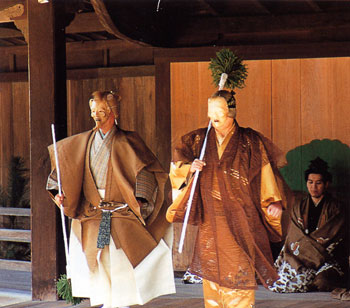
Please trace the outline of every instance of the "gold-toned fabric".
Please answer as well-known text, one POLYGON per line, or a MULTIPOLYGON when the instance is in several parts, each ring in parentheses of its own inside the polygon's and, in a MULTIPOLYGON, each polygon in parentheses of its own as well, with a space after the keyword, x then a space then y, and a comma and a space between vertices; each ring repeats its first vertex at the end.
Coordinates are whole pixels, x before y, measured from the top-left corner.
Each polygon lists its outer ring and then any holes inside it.
MULTIPOLYGON (((199 225, 193 260, 189 270, 205 279, 215 282, 222 286, 233 289, 256 289, 255 273, 264 285, 270 285, 277 277, 273 262, 270 246, 270 241, 281 241, 281 235, 270 226, 267 221, 261 205, 261 192, 262 170, 265 165, 270 164, 281 197, 284 203, 284 188, 274 160, 277 154, 276 149, 265 137, 249 128, 241 128, 235 122, 235 129, 228 141, 224 140, 221 146, 226 147, 221 151, 223 156, 219 157, 218 146, 215 130, 211 129, 208 134, 207 147, 204 159, 206 165, 200 173, 189 218, 189 223, 199 225)), ((206 129, 200 129, 185 135, 182 139, 182 144, 175 149, 173 161, 190 164, 199 154, 205 135, 206 129)), ((167 218, 171 218, 175 222, 182 222, 191 185, 190 181, 185 193, 169 208, 167 218)), ((264 199, 272 199, 277 196, 271 196, 264 199)))
POLYGON ((251 290, 231 289, 223 287, 214 282, 203 279, 203 292, 204 298, 205 308, 253 308, 255 304, 255 290, 251 290))

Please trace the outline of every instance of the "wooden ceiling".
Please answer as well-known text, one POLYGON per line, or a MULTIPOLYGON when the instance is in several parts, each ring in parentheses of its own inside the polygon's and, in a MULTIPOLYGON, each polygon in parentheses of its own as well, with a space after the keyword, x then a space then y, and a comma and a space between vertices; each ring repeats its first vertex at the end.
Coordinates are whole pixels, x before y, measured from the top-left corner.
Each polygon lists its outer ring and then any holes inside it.
MULTIPOLYGON (((331 42, 350 42, 350 1, 346 0, 230 0, 66 0, 66 15, 61 18, 71 20, 66 16, 76 14, 73 20, 66 28, 66 42, 87 41, 97 41, 122 40, 145 46, 174 48, 187 47, 250 45, 331 42)), ((27 45, 24 36, 20 30, 19 21, 26 18, 26 0, 0 0, 0 47, 27 45), (23 5, 23 12, 18 6, 16 14, 16 5, 23 5)), ((61 0, 47 0, 51 1, 63 1, 61 0)))

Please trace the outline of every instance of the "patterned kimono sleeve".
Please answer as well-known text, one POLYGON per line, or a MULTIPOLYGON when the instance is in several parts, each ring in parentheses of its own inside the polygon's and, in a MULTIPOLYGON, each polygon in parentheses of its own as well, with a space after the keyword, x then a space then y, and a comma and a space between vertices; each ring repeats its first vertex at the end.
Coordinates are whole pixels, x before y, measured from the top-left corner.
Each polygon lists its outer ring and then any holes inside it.
MULTIPOLYGON (((58 205, 56 202, 55 197, 56 194, 58 194, 59 190, 57 176, 56 169, 54 169, 50 174, 48 177, 46 186, 46 190, 47 190, 52 200, 58 205)), ((64 192, 63 193, 64 195, 64 192)))
POLYGON ((158 189, 158 186, 155 177, 153 173, 148 171, 144 167, 139 173, 136 178, 135 196, 137 199, 142 201, 141 212, 142 217, 145 219, 151 215, 154 209, 154 205, 158 189))

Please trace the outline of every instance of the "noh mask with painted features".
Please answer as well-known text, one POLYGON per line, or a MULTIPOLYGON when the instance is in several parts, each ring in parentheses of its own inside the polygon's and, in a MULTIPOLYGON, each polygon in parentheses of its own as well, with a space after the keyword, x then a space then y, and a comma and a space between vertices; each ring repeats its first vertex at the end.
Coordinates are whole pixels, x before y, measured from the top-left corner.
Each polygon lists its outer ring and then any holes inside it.
POLYGON ((110 117, 112 112, 110 108, 108 106, 106 102, 95 98, 90 100, 90 104, 91 116, 95 122, 96 126, 96 128, 100 128, 104 126, 107 122, 110 117))

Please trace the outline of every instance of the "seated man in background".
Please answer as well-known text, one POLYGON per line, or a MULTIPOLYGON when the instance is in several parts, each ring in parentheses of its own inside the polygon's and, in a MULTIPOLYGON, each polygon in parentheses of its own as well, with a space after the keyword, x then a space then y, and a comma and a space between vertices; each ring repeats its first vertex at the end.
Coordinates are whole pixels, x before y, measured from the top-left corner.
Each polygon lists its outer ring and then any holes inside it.
POLYGON ((326 191, 332 179, 331 175, 328 171, 328 164, 318 157, 315 160, 311 161, 309 167, 305 172, 305 178, 308 191, 308 196, 299 203, 294 205, 291 211, 291 219, 285 243, 275 263, 279 274, 279 278, 269 289, 275 292, 283 293, 317 291, 330 291, 340 286, 340 284, 345 282, 345 270, 347 266, 345 243, 345 213, 342 205, 326 191))

